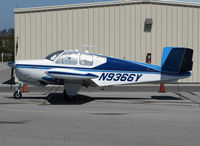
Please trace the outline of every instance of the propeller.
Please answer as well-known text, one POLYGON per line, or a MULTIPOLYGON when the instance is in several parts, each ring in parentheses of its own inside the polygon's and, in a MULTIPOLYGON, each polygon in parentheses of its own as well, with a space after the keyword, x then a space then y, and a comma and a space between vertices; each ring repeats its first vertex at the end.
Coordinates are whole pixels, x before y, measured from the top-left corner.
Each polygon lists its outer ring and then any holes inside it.
POLYGON ((12 85, 15 84, 14 70, 15 68, 14 55, 13 53, 12 60, 12 61, 8 63, 8 65, 11 69, 11 77, 9 81, 8 82, 11 86, 10 85, 10 89, 12 89, 12 85))

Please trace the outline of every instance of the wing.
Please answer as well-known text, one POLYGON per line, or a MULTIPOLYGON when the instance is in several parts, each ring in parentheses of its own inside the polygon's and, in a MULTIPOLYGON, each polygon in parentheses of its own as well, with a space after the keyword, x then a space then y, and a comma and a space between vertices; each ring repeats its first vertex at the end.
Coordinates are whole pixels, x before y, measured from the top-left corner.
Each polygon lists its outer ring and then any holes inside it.
POLYGON ((89 73, 84 71, 82 71, 71 69, 51 69, 47 71, 46 72, 47 75, 52 77, 54 78, 63 79, 67 79, 65 80, 69 79, 71 80, 76 79, 74 80, 81 79, 91 79, 98 78, 98 76, 94 74, 89 73))
POLYGON ((45 72, 48 75, 43 77, 43 78, 46 82, 47 81, 51 82, 53 78, 54 79, 58 79, 61 80, 59 79, 66 81, 64 82, 74 83, 78 82, 78 83, 82 82, 82 84, 94 86, 96 86, 96 84, 90 79, 94 79, 99 77, 98 75, 94 74, 79 70, 71 69, 51 69, 45 72))

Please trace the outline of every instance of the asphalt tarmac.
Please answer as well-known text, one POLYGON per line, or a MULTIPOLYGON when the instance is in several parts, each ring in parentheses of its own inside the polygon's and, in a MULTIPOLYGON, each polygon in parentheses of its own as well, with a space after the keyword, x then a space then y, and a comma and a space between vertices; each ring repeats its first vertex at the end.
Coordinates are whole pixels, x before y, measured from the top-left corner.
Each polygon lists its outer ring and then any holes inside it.
POLYGON ((98 89, 92 91, 93 88, 84 89, 80 91, 75 101, 67 101, 62 94, 62 89, 52 89, 50 94, 47 90, 40 90, 31 92, 23 93, 23 99, 17 100, 12 98, 12 92, 2 91, 1 89, 0 98, 0 145, 5 146, 32 146, 41 145, 56 146, 54 145, 65 146, 95 146, 120 146, 124 145, 143 146, 196 146, 200 145, 200 92, 196 91, 192 92, 181 91, 181 97, 177 91, 163 93, 159 93, 155 91, 143 92, 137 91, 133 92, 123 87, 120 92, 118 86, 117 91, 105 89, 104 90, 98 89))
MULTIPOLYGON (((0 142, 0 146, 63 146, 200 146, 200 86, 197 84, 180 84, 180 88, 175 84, 165 84, 165 93, 158 93, 159 89, 159 84, 155 85, 149 84, 143 85, 123 86, 100 88, 82 88, 78 95, 74 101, 67 101, 64 97, 62 93, 63 88, 58 86, 50 86, 46 88, 28 86, 28 92, 23 94, 23 98, 19 100, 11 98, 15 89, 15 85, 11 90, 9 86, 0 84, 0 142)), ((0 65, 0 83, 3 83, 10 78, 10 70, 5 62, 0 65)))

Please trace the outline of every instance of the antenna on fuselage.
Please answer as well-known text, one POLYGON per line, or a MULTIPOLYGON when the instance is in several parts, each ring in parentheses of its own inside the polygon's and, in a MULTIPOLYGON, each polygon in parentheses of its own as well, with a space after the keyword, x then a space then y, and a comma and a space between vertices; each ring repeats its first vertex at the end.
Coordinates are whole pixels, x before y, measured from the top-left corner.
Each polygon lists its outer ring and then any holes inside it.
POLYGON ((90 53, 89 51, 89 47, 90 48, 94 46, 85 45, 82 45, 86 53, 90 53))

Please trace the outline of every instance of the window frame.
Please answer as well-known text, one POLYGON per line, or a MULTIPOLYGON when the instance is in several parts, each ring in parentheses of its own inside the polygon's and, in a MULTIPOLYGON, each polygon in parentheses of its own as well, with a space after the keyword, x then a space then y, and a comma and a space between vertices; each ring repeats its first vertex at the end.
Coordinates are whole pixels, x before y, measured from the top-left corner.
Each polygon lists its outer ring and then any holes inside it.
MULTIPOLYGON (((79 58, 79 65, 84 66, 93 66, 94 62, 94 56, 90 54, 80 53, 79 58), (89 64, 81 64, 81 55, 86 55, 87 57, 87 55, 92 57, 92 64, 87 65, 89 64)), ((87 61, 87 60, 86 59, 86 61, 87 61)), ((88 60, 88 62, 89 62, 89 61, 88 60)))
POLYGON ((76 52, 63 52, 63 53, 59 55, 55 61, 56 64, 69 65, 78 65, 79 63, 79 54, 76 52), (60 59, 60 57, 62 57, 64 55, 66 54, 70 55, 68 54, 72 55, 70 54, 76 54, 77 56, 76 60, 77 58, 77 60, 76 64, 71 64, 61 63, 57 63, 58 59, 60 59))

